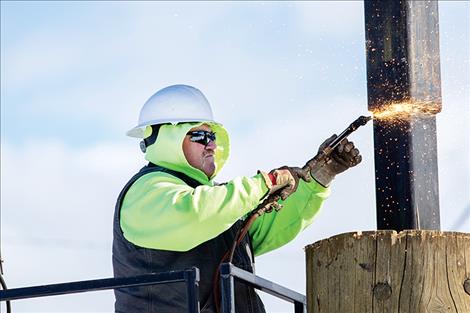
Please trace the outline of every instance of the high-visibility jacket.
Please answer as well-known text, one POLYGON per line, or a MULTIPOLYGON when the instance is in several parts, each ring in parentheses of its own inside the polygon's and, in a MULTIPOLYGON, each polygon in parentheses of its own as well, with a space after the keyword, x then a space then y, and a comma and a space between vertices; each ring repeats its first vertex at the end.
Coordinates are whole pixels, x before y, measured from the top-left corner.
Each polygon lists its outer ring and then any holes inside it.
MULTIPOLYGON (((161 251, 186 256, 186 260, 180 264, 190 265, 195 256, 190 253, 214 240, 220 242, 227 239, 226 232, 232 233, 236 224, 247 214, 258 206, 266 196, 268 190, 261 175, 250 177, 238 177, 222 185, 217 185, 201 171, 189 165, 182 151, 182 142, 189 129, 204 123, 185 123, 176 125, 162 125, 156 142, 147 148, 146 159, 152 163, 167 169, 180 173, 197 182, 197 186, 189 184, 180 178, 167 172, 156 171, 140 176, 128 186, 127 191, 122 194, 122 202, 117 210, 118 225, 114 224, 124 240, 144 251, 161 251)), ((250 228, 248 238, 255 256, 277 248, 292 240, 302 230, 310 224, 329 193, 328 189, 315 182, 306 183, 301 181, 296 192, 283 202, 284 207, 281 211, 265 214, 257 219, 250 228)), ((227 133, 220 124, 207 123, 217 134, 217 148, 215 152, 216 171, 214 176, 218 173, 228 157, 229 145, 227 133)), ((144 267, 144 272, 166 271, 170 268, 167 262, 165 266, 159 266, 152 268, 144 267)), ((206 255, 200 257, 217 259, 216 255, 206 255)), ((141 301, 159 302, 154 299, 147 300, 135 297, 141 301)), ((201 285, 211 282, 203 282, 201 277, 201 285)), ((127 264, 120 264, 124 269, 127 264)))
MULTIPOLYGON (((200 269, 199 299, 202 313, 211 313, 215 312, 214 288, 213 283, 217 268, 224 254, 230 249, 238 230, 243 226, 241 219, 231 226, 228 230, 188 251, 183 252, 144 248, 135 245, 125 239, 120 228, 120 208, 123 199, 128 189, 138 178, 149 173, 163 171, 181 179, 191 187, 197 187, 199 183, 180 173, 150 164, 138 172, 124 187, 117 201, 114 219, 113 262, 114 273, 115 277, 133 276, 156 272, 175 271, 196 267, 200 269)), ((115 312, 120 313, 138 312, 143 313, 170 313, 187 312, 188 301, 185 287, 180 283, 129 288, 123 288, 115 290, 115 312)), ((263 304, 253 288, 235 280, 235 305, 237 312, 256 313, 261 313, 265 312, 263 304)), ((232 263, 238 267, 253 273, 253 256, 250 236, 245 236, 244 240, 237 246, 232 263)))

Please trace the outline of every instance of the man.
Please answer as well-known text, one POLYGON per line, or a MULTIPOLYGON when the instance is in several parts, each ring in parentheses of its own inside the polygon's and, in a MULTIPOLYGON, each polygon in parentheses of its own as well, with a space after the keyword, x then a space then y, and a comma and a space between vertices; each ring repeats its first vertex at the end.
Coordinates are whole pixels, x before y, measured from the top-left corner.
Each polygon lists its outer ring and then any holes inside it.
MULTIPOLYGON (((196 88, 184 85, 173 85, 160 90, 145 103, 140 113, 138 126, 127 132, 130 136, 142 138, 141 147, 149 163, 126 184, 117 201, 114 222, 113 265, 115 277, 139 275, 147 273, 186 269, 195 266, 200 269, 200 295, 201 313, 215 312, 216 295, 213 291, 213 280, 222 257, 230 248, 245 217, 270 195, 279 195, 283 206, 282 210, 264 214, 255 220, 248 234, 236 248, 233 259, 235 265, 253 273, 254 255, 259 255, 280 247, 290 241, 311 222, 329 193, 329 184, 335 175, 360 162, 362 158, 354 145, 346 140, 333 152, 330 160, 306 173, 298 168, 283 167, 267 173, 261 172, 251 177, 238 177, 224 184, 214 184, 213 180, 229 157, 229 137, 224 127, 213 120, 211 108, 205 96, 196 88)), ((115 310, 120 313, 143 312, 171 313, 187 312, 185 287, 177 284, 160 285, 116 290, 115 310)), ((235 282, 236 311, 242 313, 264 312, 264 306, 253 288, 235 282)), ((331 137, 324 145, 335 138, 331 137)))

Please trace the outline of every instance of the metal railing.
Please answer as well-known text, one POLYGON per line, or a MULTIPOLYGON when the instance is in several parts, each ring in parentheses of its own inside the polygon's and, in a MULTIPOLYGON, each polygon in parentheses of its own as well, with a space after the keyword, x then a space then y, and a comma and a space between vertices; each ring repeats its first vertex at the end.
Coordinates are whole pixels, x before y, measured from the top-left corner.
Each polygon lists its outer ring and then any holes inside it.
MULTIPOLYGON (((182 282, 186 282, 188 311, 190 313, 200 313, 199 298, 199 269, 194 267, 190 269, 181 271, 173 271, 129 277, 113 278, 81 281, 28 287, 0 290, 0 302, 41 297, 96 291, 160 284, 165 284, 182 282)), ((306 297, 303 295, 237 267, 230 263, 223 263, 221 266, 221 277, 222 313, 235 313, 235 305, 234 278, 253 287, 294 304, 295 313, 306 313, 306 297)))
POLYGON ((294 304, 294 313, 306 313, 306 297, 303 295, 273 282, 260 277, 252 273, 239 268, 230 263, 223 263, 220 270, 221 276, 220 282, 221 286, 222 306, 222 313, 235 313, 235 303, 234 282, 234 278, 257 289, 287 301, 294 304))
POLYGON ((0 291, 0 301, 7 301, 40 297, 60 295, 122 288, 162 284, 176 283, 185 282, 187 290, 188 313, 199 313, 199 279, 200 281, 199 269, 194 267, 183 271, 172 271, 160 273, 155 273, 129 277, 111 278, 54 284, 39 286, 9 289, 0 291))

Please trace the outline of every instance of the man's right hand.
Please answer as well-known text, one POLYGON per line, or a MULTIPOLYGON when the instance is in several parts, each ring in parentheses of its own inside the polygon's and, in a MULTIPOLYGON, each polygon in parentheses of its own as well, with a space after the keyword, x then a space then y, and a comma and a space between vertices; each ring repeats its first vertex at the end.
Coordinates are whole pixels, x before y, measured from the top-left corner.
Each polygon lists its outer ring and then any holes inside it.
POLYGON ((312 179, 309 173, 297 167, 290 167, 284 166, 273 170, 268 173, 260 172, 264 179, 269 190, 269 195, 275 194, 279 195, 282 200, 284 200, 290 195, 296 191, 300 178, 308 182, 312 179))

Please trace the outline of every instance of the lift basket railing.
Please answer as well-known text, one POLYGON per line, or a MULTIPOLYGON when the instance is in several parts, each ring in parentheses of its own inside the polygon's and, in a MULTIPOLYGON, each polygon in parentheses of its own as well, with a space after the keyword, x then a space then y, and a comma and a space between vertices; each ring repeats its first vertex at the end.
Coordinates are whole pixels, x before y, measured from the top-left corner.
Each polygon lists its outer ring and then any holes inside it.
MULTIPOLYGON (((0 290, 0 302, 41 297, 96 291, 161 284, 179 283, 184 282, 187 290, 187 304, 189 313, 200 313, 199 298, 199 283, 200 277, 198 268, 194 267, 190 269, 179 271, 173 271, 128 277, 112 278, 82 281, 10 289, 4 290, 0 290)), ((221 275, 220 279, 222 300, 222 313, 235 313, 235 307, 234 279, 249 285, 253 287, 294 304, 295 313, 306 313, 306 297, 301 294, 239 268, 230 263, 223 263, 221 266, 221 275)))

